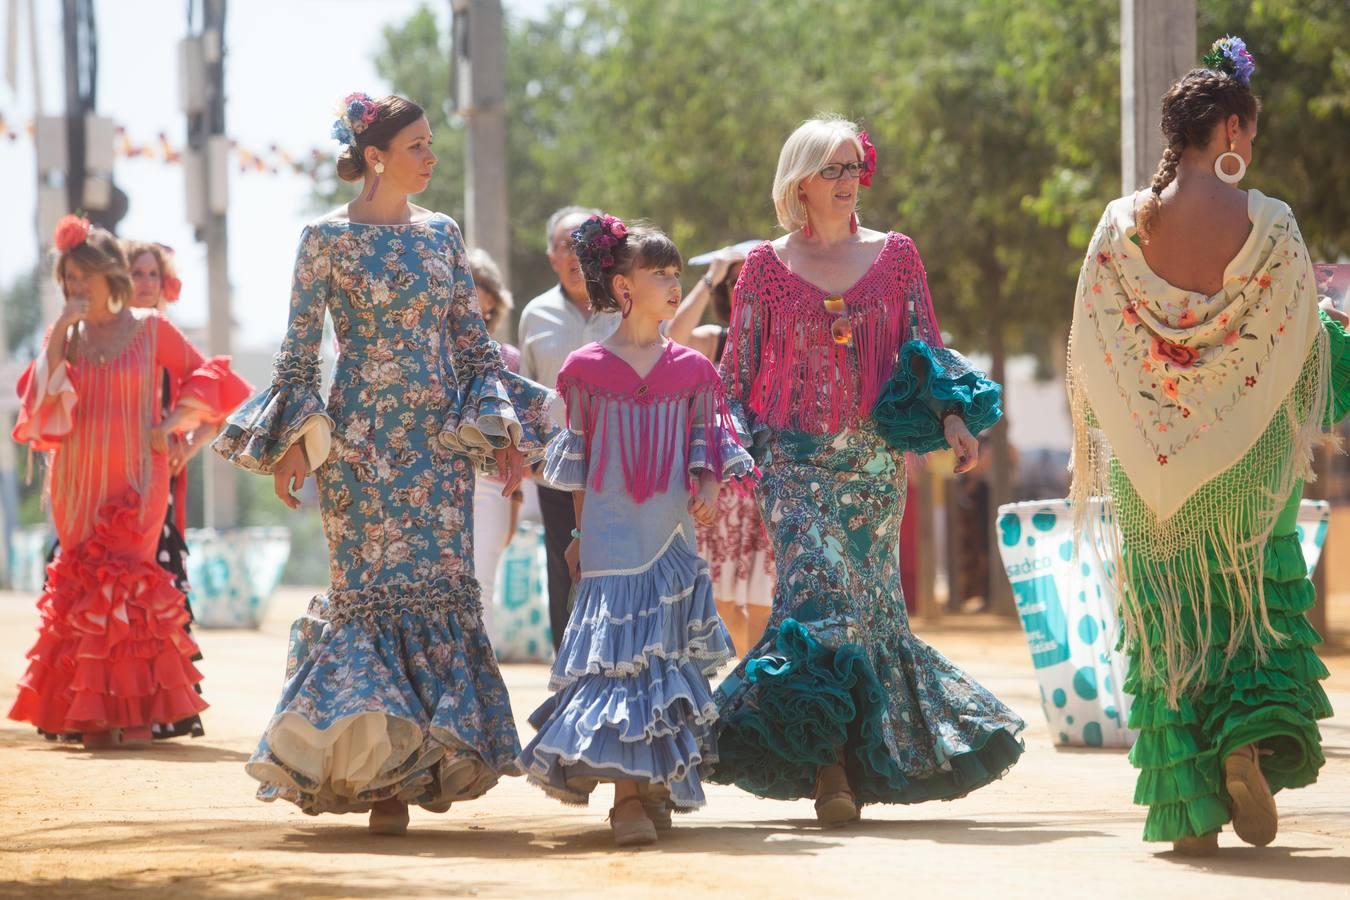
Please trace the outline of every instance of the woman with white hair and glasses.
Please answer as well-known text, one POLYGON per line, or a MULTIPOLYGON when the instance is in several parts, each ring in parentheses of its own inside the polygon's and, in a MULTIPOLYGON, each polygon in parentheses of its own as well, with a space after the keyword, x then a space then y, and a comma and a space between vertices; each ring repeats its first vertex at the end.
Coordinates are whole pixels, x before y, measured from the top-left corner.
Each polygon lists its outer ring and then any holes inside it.
POLYGON ((954 449, 960 473, 976 464, 976 435, 1000 418, 1000 389, 942 343, 919 254, 909 236, 861 228, 857 212, 859 192, 876 174, 876 154, 866 133, 834 117, 808 120, 791 135, 781 151, 773 191, 777 216, 787 235, 750 251, 737 283, 729 336, 721 367, 734 414, 764 473, 757 490, 778 566, 769 628, 718 690, 720 760, 709 778, 777 799, 813 798, 820 823, 834 826, 856 819, 863 803, 907 803, 959 797, 1000 777, 1019 759, 1023 722, 995 697, 909 631, 895 551, 904 503, 903 453, 954 449))

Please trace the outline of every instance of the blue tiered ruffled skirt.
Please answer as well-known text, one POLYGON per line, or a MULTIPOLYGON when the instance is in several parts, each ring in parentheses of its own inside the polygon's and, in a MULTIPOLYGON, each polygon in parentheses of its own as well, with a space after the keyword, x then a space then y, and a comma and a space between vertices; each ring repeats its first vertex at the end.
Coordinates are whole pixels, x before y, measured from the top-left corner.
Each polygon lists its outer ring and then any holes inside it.
POLYGON ((246 771, 261 782, 259 800, 288 799, 309 814, 365 811, 378 801, 394 798, 435 811, 484 794, 501 776, 519 774, 514 760, 519 748, 508 697, 476 607, 476 585, 437 585, 415 595, 370 597, 370 590, 358 609, 320 594, 293 627, 286 684, 276 711, 246 771))
POLYGON ((689 547, 693 537, 681 525, 658 557, 641 571, 583 576, 549 686, 556 692, 528 719, 538 732, 519 758, 530 780, 561 801, 584 805, 598 782, 626 779, 667 786, 676 809, 692 810, 706 803, 698 768, 717 759, 713 729, 717 709, 707 679, 733 654, 731 639, 717 613, 706 563, 689 547))

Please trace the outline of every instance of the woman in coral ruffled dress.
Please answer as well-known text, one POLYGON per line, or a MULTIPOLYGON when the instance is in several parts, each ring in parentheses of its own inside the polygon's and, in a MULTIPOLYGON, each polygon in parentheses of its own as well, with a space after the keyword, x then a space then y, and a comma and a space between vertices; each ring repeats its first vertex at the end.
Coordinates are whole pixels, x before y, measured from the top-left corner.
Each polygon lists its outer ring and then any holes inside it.
POLYGON ((23 402, 13 437, 49 457, 47 492, 61 549, 49 569, 39 605, 43 619, 10 718, 34 724, 46 736, 82 739, 90 747, 201 732, 198 715, 207 705, 195 687, 202 678, 191 662, 197 647, 183 626, 189 621, 184 598, 171 573, 156 563, 156 553, 169 501, 169 441, 174 435, 223 418, 252 390, 221 358, 207 360, 157 311, 131 308, 130 266, 115 237, 72 215, 57 226, 55 275, 67 302, 47 336, 44 352, 20 378, 18 389, 23 402), (178 403, 165 415, 161 401, 161 372, 167 374, 178 403))

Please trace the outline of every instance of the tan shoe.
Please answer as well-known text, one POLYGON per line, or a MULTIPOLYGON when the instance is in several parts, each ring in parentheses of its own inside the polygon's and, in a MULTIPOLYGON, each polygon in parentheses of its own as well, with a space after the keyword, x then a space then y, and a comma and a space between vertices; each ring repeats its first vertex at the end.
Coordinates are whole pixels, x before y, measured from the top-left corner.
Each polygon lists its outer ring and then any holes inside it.
POLYGON ((1198 857, 1214 855, 1218 849, 1218 831, 1206 835, 1187 837, 1173 842, 1173 851, 1180 855, 1198 857))
POLYGON ((658 832, 670 830, 673 826, 669 788, 664 785, 648 783, 639 786, 638 791, 645 812, 658 832))
POLYGON ((616 846, 622 847, 651 845, 657 841, 656 827, 646 813, 641 797, 633 794, 621 800, 610 810, 609 821, 616 846), (619 809, 628 810, 621 818, 618 814, 619 809))
POLYGON ((389 836, 402 836, 406 834, 409 823, 409 814, 407 805, 397 801, 386 800, 378 803, 371 808, 368 824, 368 829, 371 834, 389 836))
POLYGON ((837 827, 859 819, 860 815, 854 794, 851 789, 844 769, 840 764, 818 767, 815 797, 815 809, 818 821, 823 827, 837 827))
POLYGON ((1257 744, 1249 744, 1229 754, 1224 763, 1227 790, 1229 794, 1233 829, 1244 842, 1259 847, 1268 845, 1275 839, 1278 829, 1278 813, 1273 796, 1259 762, 1261 752, 1257 744))

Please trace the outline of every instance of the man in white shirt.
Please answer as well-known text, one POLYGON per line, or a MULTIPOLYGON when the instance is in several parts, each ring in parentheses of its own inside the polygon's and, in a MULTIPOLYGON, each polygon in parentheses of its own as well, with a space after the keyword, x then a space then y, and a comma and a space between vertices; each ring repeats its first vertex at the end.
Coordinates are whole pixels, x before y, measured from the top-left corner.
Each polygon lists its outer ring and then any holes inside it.
MULTIPOLYGON (((556 387, 557 375, 569 354, 585 345, 611 336, 622 318, 616 313, 592 312, 580 266, 572 245, 571 232, 599 211, 571 205, 555 212, 547 223, 548 259, 560 283, 527 303, 518 324, 518 342, 521 355, 520 374, 549 388, 556 387)), ((555 490, 540 481, 538 491, 547 549, 550 623, 555 650, 560 644, 568 619, 567 603, 572 581, 564 555, 577 525, 570 492, 555 490)))

